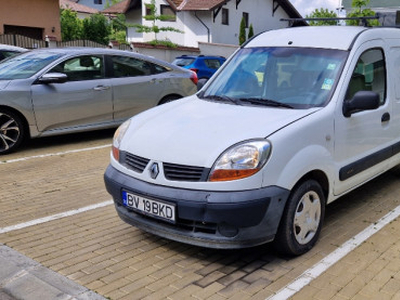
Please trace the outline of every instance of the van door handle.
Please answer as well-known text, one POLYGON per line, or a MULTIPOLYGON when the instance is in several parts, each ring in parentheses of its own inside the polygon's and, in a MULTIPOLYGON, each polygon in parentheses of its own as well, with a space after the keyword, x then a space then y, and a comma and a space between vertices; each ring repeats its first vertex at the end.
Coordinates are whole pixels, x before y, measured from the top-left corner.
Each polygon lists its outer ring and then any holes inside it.
POLYGON ((384 122, 388 122, 390 119, 390 114, 387 112, 383 114, 381 118, 381 122, 383 123, 384 122))

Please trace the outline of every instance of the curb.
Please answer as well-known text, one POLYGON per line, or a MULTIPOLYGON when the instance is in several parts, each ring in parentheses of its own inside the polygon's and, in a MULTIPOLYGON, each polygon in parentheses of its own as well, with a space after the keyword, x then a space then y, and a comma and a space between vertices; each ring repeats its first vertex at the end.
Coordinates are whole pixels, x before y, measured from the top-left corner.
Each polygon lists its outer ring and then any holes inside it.
POLYGON ((0 243, 0 299, 5 299, 9 300, 18 299, 28 300, 45 299, 56 299, 65 300, 69 299, 84 300, 104 300, 107 299, 63 276, 45 267, 39 263, 0 243))

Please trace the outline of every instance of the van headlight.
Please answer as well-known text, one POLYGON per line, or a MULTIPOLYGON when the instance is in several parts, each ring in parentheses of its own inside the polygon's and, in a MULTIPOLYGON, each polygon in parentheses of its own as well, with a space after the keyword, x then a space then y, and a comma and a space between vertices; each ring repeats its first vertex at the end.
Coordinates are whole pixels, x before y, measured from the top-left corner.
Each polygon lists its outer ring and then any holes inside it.
POLYGON ((246 178, 258 172, 266 163, 271 153, 271 143, 265 140, 261 139, 257 140, 246 141, 235 145, 227 149, 217 160, 211 170, 209 178, 209 181, 228 181, 246 178))
POLYGON ((120 125, 116 131, 113 138, 112 151, 113 156, 118 162, 119 160, 119 150, 121 143, 122 140, 126 132, 130 125, 130 119, 120 125))

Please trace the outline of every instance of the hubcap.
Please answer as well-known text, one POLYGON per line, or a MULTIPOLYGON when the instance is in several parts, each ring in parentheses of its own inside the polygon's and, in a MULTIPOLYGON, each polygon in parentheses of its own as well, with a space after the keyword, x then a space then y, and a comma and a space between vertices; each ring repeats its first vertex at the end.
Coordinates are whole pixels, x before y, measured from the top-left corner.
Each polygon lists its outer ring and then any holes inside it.
POLYGON ((317 231, 320 224, 321 218, 321 201, 317 193, 313 191, 310 191, 303 195, 303 196, 298 204, 295 212, 294 221, 294 231, 295 237, 298 243, 303 245, 309 243, 315 235, 317 231))
POLYGON ((20 135, 20 130, 17 123, 16 122, 13 118, 8 115, 0 113, 0 152, 5 151, 11 148, 17 141, 20 135))

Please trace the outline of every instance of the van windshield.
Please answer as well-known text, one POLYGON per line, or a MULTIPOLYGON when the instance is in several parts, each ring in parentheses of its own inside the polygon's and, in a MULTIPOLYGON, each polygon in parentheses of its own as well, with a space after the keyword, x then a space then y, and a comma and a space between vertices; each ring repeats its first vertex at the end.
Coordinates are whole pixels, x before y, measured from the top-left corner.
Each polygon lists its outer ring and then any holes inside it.
POLYGON ((261 105, 288 108, 306 108, 324 106, 328 102, 335 87, 347 56, 348 52, 340 50, 301 48, 280 48, 245 48, 240 50, 236 54, 207 88, 200 93, 198 97, 214 101, 221 101, 244 105, 261 105))

